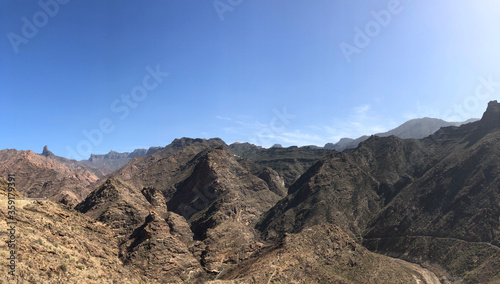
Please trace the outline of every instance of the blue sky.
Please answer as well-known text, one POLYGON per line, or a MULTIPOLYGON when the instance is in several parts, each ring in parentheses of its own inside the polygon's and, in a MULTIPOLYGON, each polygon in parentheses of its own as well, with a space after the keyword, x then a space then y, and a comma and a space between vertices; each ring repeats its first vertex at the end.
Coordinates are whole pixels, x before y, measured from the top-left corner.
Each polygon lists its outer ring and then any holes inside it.
POLYGON ((395 1, 323 1, 276 0, 272 1, 228 0, 205 1, 185 0, 108 1, 99 0, 2 0, 0 4, 0 59, 1 129, 0 148, 31 149, 39 153, 45 144, 57 155, 79 159, 87 158, 90 153, 106 153, 111 149, 122 152, 152 146, 163 146, 180 137, 220 137, 228 143, 246 141, 268 147, 275 143, 285 145, 323 145, 328 142, 336 142, 342 137, 354 137, 388 130, 412 118, 428 116, 458 121, 481 116, 488 101, 500 98, 500 1, 395 1))

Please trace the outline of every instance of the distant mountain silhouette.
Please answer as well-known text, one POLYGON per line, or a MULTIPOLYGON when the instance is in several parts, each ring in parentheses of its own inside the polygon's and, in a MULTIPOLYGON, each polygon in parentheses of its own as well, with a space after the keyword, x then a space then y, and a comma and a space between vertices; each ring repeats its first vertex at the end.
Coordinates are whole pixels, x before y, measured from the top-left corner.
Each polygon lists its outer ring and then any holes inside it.
POLYGON ((134 157, 150 155, 163 148, 161 147, 151 147, 148 149, 137 149, 132 152, 126 152, 122 153, 116 152, 111 150, 109 153, 102 155, 91 154, 90 159, 81 161, 84 164, 90 167, 96 168, 102 171, 103 173, 108 174, 116 170, 117 170, 123 166, 134 157))
MULTIPOLYGON (((442 127, 457 126, 477 121, 477 119, 470 119, 464 122, 447 122, 440 119, 424 117, 424 118, 414 119, 410 120, 395 128, 386 132, 374 134, 375 136, 386 137, 393 135, 403 139, 420 139, 428 136, 434 133, 442 127)), ((370 136, 365 135, 355 139, 347 138, 343 138, 336 143, 327 143, 323 148, 332 150, 341 151, 347 149, 356 148, 359 144, 361 142, 369 138, 370 136)))

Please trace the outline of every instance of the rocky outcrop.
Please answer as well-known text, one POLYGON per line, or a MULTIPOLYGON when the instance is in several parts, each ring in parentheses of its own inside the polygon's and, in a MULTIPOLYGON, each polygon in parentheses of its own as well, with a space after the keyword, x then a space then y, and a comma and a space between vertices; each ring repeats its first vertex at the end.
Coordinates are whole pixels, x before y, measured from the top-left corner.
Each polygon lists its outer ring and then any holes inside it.
POLYGON ((190 251, 188 248, 193 239, 179 239, 172 230, 171 227, 175 230, 176 224, 180 219, 176 218, 170 218, 167 220, 153 210, 146 217, 143 224, 134 230, 130 237, 121 244, 121 256, 126 265, 131 265, 141 270, 142 273, 150 279, 154 279, 162 282, 166 281, 173 282, 191 281, 203 277, 204 271, 199 262, 190 251))

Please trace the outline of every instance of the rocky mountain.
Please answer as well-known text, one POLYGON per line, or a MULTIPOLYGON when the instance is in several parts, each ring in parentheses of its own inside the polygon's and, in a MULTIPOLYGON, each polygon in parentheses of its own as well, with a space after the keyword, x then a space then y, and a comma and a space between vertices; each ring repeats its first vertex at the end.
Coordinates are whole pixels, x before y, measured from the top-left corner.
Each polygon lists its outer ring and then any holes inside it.
MULTIPOLYGON (((80 163, 55 156, 45 147, 41 156, 30 151, 0 150, 0 177, 16 172, 17 205, 19 272, 16 279, 21 282, 74 283, 113 283, 124 280, 128 283, 498 283, 500 279, 500 103, 491 101, 481 120, 459 126, 444 127, 428 137, 417 139, 371 136, 355 148, 339 152, 311 147, 263 148, 246 143, 227 145, 220 139, 175 139, 171 144, 150 153, 138 152, 121 168, 100 179, 80 163), (21 197, 26 193, 31 197, 50 192, 50 200, 32 200, 21 197), (51 200, 69 203, 81 201, 73 208, 51 200)), ((1 221, 7 226, 6 181, 0 178, 1 221)), ((5 242, 1 264, 6 271, 8 250, 5 242)), ((125 159, 118 153, 110 153, 109 160, 125 159)), ((353 140, 342 140, 346 145, 353 140)))
MULTIPOLYGON (((342 138, 338 143, 327 143, 324 147, 320 147, 311 145, 298 148, 294 146, 285 148, 278 144, 268 149, 248 143, 236 143, 229 145, 229 151, 235 155, 258 164, 272 168, 284 179, 286 189, 290 186, 311 166, 325 156, 330 153, 328 150, 343 151, 347 149, 355 148, 363 141, 367 140, 370 136, 365 135, 356 139, 346 138, 342 138)), ((461 123, 451 122, 447 122, 439 119, 429 118, 421 118, 408 121, 394 129, 387 132, 375 134, 375 136, 384 137, 388 137, 393 135, 405 139, 420 139, 426 137, 435 132, 442 127, 451 126, 456 126, 476 121, 476 119, 471 119, 461 123)))
MULTIPOLYGON (((73 210, 62 204, 48 200, 42 201, 25 200, 18 194, 14 204, 16 208, 15 221, 15 254, 16 260, 15 275, 7 280, 10 262, 8 258, 13 247, 8 248, 6 240, 0 246, 0 272, 2 276, 1 283, 114 283, 118 281, 124 281, 128 283, 159 283, 152 279, 148 279, 124 264, 119 258, 119 252, 115 234, 103 224, 73 210)), ((0 222, 3 228, 11 228, 6 223, 9 217, 7 210, 7 199, 0 199, 0 222)), ((0 178, 0 196, 6 196, 6 182, 0 178)), ((8 239, 7 230, 2 230, 1 234, 3 241, 8 239)), ((16 176, 16 182, 20 181, 20 176, 16 176)))
POLYGON ((280 177, 284 180, 284 185, 287 188, 294 182, 311 166, 316 162, 331 152, 331 151, 324 149, 319 149, 307 147, 303 147, 299 148, 295 146, 284 148, 275 147, 267 149, 246 143, 237 143, 229 145, 228 149, 229 151, 244 163, 248 160, 253 162, 259 165, 271 168, 278 173, 280 177))
POLYGON ((164 148, 148 156, 136 156, 120 169, 112 173, 112 175, 132 184, 137 188, 153 187, 163 192, 163 194, 169 198, 175 193, 175 185, 182 181, 190 175, 194 166, 190 161, 200 152, 208 148, 222 146, 227 146, 220 138, 204 139, 181 138, 175 140, 164 148))
POLYGON ((166 280, 180 282, 188 279, 192 276, 204 272, 199 262, 189 250, 188 246, 194 245, 193 235, 186 220, 175 213, 167 211, 166 203, 162 194, 154 188, 146 188, 138 190, 125 182, 112 177, 96 190, 91 193, 84 201, 74 208, 90 217, 107 225, 116 235, 116 241, 119 251, 119 256, 126 265, 130 265, 141 271, 144 276, 162 282, 166 280))
POLYGON ((270 169, 253 164, 254 169, 261 173, 261 177, 256 176, 242 166, 233 155, 227 152, 225 144, 219 139, 192 139, 184 138, 175 140, 165 148, 147 157, 135 157, 122 170, 117 171, 75 208, 88 216, 108 225, 118 236, 121 259, 127 264, 133 265, 142 271, 144 276, 155 277, 160 281, 184 281, 195 275, 200 279, 208 278, 211 273, 217 273, 243 260, 262 246, 258 241, 256 232, 253 226, 262 213, 272 207, 281 197, 276 190, 276 184, 283 183, 277 174, 270 169))
POLYGON ((451 278, 462 279, 467 283, 483 283, 492 279, 500 280, 499 244, 500 226, 500 104, 494 100, 489 105, 481 120, 458 127, 454 126, 443 128, 429 137, 419 140, 404 140, 393 136, 380 138, 373 136, 360 144, 358 148, 341 153, 332 153, 315 164, 289 188, 288 195, 264 215, 257 226, 267 240, 277 240, 289 233, 298 233, 313 226, 328 223, 337 225, 352 237, 362 240, 364 245, 375 251, 439 265, 451 273, 451 278))
POLYGON ((141 271, 143 276, 152 277, 159 281, 187 281, 193 277, 199 280, 209 280, 215 277, 221 281, 235 279, 252 283, 260 283, 271 275, 264 270, 259 272, 254 259, 261 263, 273 262, 272 269, 282 271, 276 276, 275 283, 285 283, 291 279, 329 280, 341 282, 368 279, 366 275, 382 266, 387 267, 387 273, 369 277, 376 280, 397 279, 401 282, 410 279, 424 279, 421 272, 410 264, 394 260, 368 252, 337 227, 320 226, 316 237, 312 239, 305 233, 287 236, 274 244, 267 245, 261 241, 254 225, 263 213, 281 199, 280 195, 271 189, 273 184, 280 180, 279 175, 271 169, 237 157, 230 153, 224 144, 216 146, 221 140, 184 139, 175 141, 167 147, 171 149, 169 153, 162 153, 150 160, 139 159, 130 162, 130 168, 115 172, 116 176, 110 178, 88 196, 76 209, 105 224, 117 235, 121 260, 141 271), (332 242, 325 243, 324 248, 313 248, 323 242, 325 237, 332 238, 332 242), (297 262, 307 269, 292 273, 297 262), (310 240, 307 246, 302 242, 306 239, 310 240), (286 260, 279 266, 281 256, 286 260), (311 263, 310 258, 322 260, 311 263), (261 177, 254 174, 263 170, 261 177), (363 275, 355 271, 367 271, 363 275), (155 180, 151 184, 146 180, 155 180), (119 175, 127 179, 121 180, 119 175))
POLYGON ((23 196, 41 198, 46 197, 51 200, 63 203, 69 205, 75 205, 86 197, 91 190, 91 185, 98 180, 97 176, 85 168, 78 165, 59 162, 57 159, 53 159, 46 156, 37 154, 30 150, 26 151, 18 151, 14 149, 5 149, 0 151, 0 176, 6 176, 10 173, 16 173, 16 178, 17 188, 23 196))
POLYGON ((114 171, 119 169, 134 157, 150 155, 163 148, 161 147, 151 147, 148 149, 137 149, 130 153, 130 152, 119 153, 111 150, 108 154, 100 155, 92 154, 88 160, 77 161, 58 156, 51 152, 48 148, 48 146, 44 146, 41 155, 59 162, 73 169, 78 170, 85 169, 93 173, 97 176, 101 178, 114 171))
POLYGON ((333 152, 315 164, 292 185, 288 188, 288 195, 267 213, 259 224, 258 228, 263 231, 267 239, 274 239, 282 236, 285 232, 294 233, 300 232, 305 226, 327 223, 336 224, 353 237, 359 237, 373 216, 394 197, 403 186, 419 174, 419 167, 423 164, 414 162, 414 158, 426 155, 415 140, 403 140, 393 136, 383 139, 379 137, 373 136, 361 144, 353 153, 333 152))
POLYGON ((495 101, 489 103, 488 108, 480 121, 458 127, 444 128, 422 141, 431 154, 439 157, 420 178, 407 186, 372 220, 365 233, 365 246, 377 251, 389 251, 396 254, 408 253, 417 258, 423 258, 438 263, 458 276, 465 276, 469 283, 481 283, 495 279, 500 282, 500 125, 500 104, 495 101))
POLYGON ((163 148, 161 147, 151 147, 148 149, 136 149, 132 152, 119 153, 111 150, 109 153, 102 155, 91 154, 90 159, 86 160, 80 162, 90 167, 98 169, 104 173, 104 174, 108 174, 112 172, 121 168, 134 157, 143 156, 148 156, 163 148))
POLYGON ((253 226, 262 213, 271 208, 281 197, 269 189, 265 181, 253 175, 242 167, 233 157, 222 148, 212 148, 201 152, 192 160, 197 164, 191 176, 181 183, 173 197, 166 202, 169 209, 185 217, 188 221, 196 239, 202 241, 200 248, 200 261, 208 271, 219 272, 229 265, 237 263, 247 257, 259 247, 253 226))
POLYGON ((39 155, 49 158, 58 162, 74 170, 78 171, 83 170, 87 170, 91 172, 97 176, 98 177, 103 177, 106 173, 99 169, 90 165, 88 165, 80 161, 69 159, 55 155, 54 153, 49 150, 47 145, 45 145, 41 154, 39 155))
POLYGON ((276 244, 261 250, 248 259, 221 274, 218 279, 238 281, 242 283, 298 283, 302 280, 311 283, 441 283, 437 275, 433 272, 417 265, 380 255, 370 252, 343 232, 338 226, 327 224, 313 226, 297 234, 287 234, 276 244))
MULTIPOLYGON (((447 122, 440 119, 424 117, 424 118, 414 119, 410 120, 395 128, 386 132, 374 134, 375 136, 384 137, 395 136, 404 139, 420 139, 428 136, 434 133, 442 127, 454 126, 458 126, 476 121, 478 119, 472 119, 462 122, 447 122)), ((323 148, 338 151, 343 151, 346 149, 356 148, 359 144, 361 142, 371 137, 365 135, 356 139, 346 138, 342 138, 336 143, 327 143, 323 148)))

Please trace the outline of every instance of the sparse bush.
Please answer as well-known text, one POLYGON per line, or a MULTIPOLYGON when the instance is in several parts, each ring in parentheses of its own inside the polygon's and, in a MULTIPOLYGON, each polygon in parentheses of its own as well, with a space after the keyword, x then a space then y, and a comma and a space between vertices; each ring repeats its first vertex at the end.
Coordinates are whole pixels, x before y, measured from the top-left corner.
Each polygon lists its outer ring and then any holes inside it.
POLYGON ((62 263, 59 267, 59 269, 65 273, 67 272, 67 265, 64 263, 62 263))

